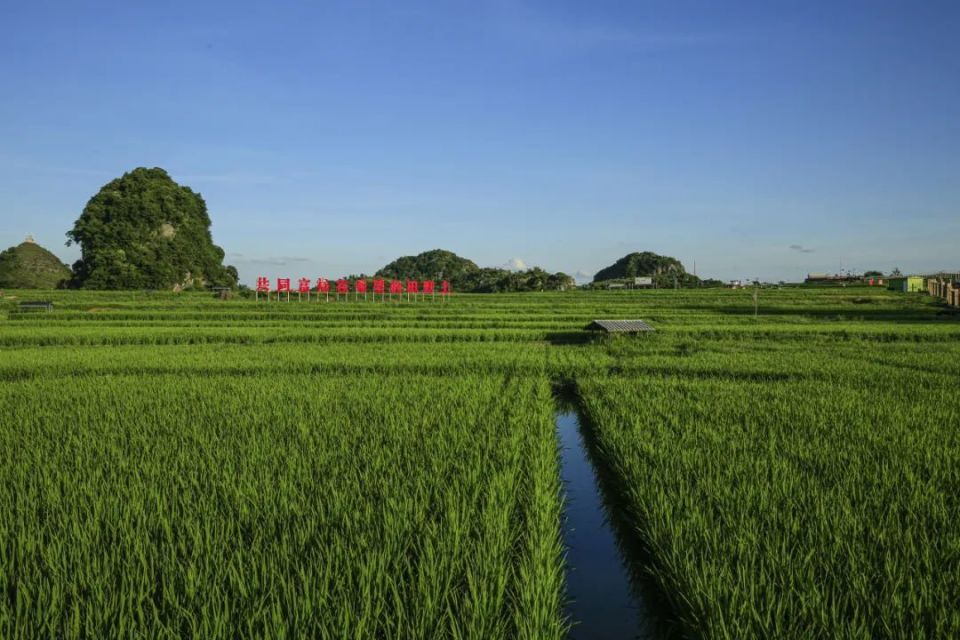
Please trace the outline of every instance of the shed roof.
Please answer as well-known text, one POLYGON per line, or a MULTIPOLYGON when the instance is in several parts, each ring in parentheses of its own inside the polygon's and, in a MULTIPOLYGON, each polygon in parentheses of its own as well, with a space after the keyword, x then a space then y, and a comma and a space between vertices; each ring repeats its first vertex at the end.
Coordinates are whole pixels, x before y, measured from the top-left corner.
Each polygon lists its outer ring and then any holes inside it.
POLYGON ((624 319, 618 320, 602 319, 598 319, 592 321, 587 327, 587 329, 594 330, 601 330, 610 333, 630 333, 652 331, 656 330, 652 326, 641 320, 630 320, 624 319))

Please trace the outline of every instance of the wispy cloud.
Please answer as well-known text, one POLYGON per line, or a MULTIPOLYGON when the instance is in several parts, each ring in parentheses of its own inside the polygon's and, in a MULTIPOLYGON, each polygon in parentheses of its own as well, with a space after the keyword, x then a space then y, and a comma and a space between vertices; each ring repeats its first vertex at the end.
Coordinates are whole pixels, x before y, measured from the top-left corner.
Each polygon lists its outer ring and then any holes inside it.
POLYGON ((805 247, 801 245, 797 244, 791 244, 789 247, 791 250, 802 253, 814 253, 815 251, 814 249, 805 247))
POLYGON ((539 29, 537 33, 542 40, 561 46, 585 48, 602 47, 613 47, 646 50, 679 49, 712 44, 723 40, 719 35, 687 33, 645 33, 607 26, 580 27, 552 25, 546 28, 539 29))
POLYGON ((681 49, 719 44, 729 40, 730 36, 724 33, 700 32, 655 31, 641 27, 633 28, 617 24, 581 24, 567 21, 523 3, 500 4, 496 18, 499 29, 509 36, 526 44, 555 49, 576 49, 609 48, 643 50, 681 49))
POLYGON ((35 162, 0 153, 0 167, 5 169, 20 170, 36 174, 52 175, 70 175, 83 177, 102 178, 108 179, 118 176, 109 171, 80 167, 35 162))
POLYGON ((251 257, 249 258, 243 256, 243 254, 228 254, 227 258, 232 260, 238 263, 250 265, 283 266, 312 262, 310 258, 296 256, 251 257))
POLYGON ((180 184, 202 184, 206 183, 211 184, 251 184, 256 185, 275 184, 289 182, 288 178, 275 175, 249 172, 238 172, 234 173, 210 174, 196 174, 178 175, 174 177, 180 184))

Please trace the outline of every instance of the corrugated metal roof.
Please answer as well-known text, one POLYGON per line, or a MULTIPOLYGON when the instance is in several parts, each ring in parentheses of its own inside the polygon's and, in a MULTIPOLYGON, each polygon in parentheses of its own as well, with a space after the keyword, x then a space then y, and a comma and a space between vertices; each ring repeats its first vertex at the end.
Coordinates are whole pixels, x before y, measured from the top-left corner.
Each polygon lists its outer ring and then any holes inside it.
POLYGON ((641 320, 593 320, 586 329, 601 330, 609 333, 636 332, 655 331, 654 327, 641 320))

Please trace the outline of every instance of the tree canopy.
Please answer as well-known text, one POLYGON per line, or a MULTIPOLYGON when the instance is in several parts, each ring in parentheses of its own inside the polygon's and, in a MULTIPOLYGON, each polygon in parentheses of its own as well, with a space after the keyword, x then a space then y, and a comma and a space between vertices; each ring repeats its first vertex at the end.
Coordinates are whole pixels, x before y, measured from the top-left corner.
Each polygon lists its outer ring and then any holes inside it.
POLYGON ((71 277, 71 270, 49 251, 31 241, 27 241, 0 253, 0 288, 51 289, 64 286, 71 277))
POLYGON ((95 289, 129 289, 133 288, 174 289, 204 285, 235 286, 238 272, 232 267, 223 265, 224 251, 213 243, 210 228, 211 223, 204 199, 188 187, 179 185, 161 168, 141 168, 129 172, 105 185, 89 201, 68 235, 68 245, 74 242, 80 245, 82 258, 74 264, 74 284, 95 289))

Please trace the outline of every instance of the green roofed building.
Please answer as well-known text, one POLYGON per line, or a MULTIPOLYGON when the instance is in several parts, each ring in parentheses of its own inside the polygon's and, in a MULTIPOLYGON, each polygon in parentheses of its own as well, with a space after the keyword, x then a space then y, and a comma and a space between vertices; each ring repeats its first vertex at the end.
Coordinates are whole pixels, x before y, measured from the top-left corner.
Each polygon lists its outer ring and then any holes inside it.
POLYGON ((888 289, 901 292, 921 292, 925 291, 925 279, 920 276, 903 276, 901 277, 893 277, 889 278, 888 289))

